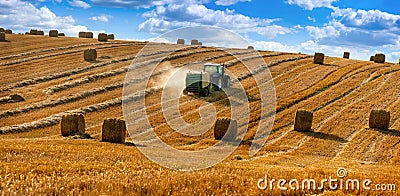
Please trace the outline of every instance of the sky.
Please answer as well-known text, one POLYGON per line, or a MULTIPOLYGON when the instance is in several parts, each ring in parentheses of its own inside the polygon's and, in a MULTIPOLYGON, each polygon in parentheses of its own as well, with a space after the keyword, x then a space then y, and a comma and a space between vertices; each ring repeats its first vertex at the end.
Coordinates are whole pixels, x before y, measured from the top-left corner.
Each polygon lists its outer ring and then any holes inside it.
POLYGON ((222 28, 238 34, 248 40, 256 49, 289 52, 299 52, 311 54, 315 52, 322 52, 330 56, 342 56, 344 51, 351 51, 351 58, 365 60, 376 53, 385 53, 388 61, 397 62, 400 57, 400 4, 394 0, 365 0, 361 1, 349 0, 207 0, 188 0, 184 1, 172 0, 27 0, 0 0, 0 27, 11 29, 16 33, 24 33, 32 29, 40 29, 46 31, 57 29, 69 36, 77 36, 79 31, 86 31, 114 33, 117 39, 138 40, 153 40, 160 35, 179 28, 206 25, 222 28))

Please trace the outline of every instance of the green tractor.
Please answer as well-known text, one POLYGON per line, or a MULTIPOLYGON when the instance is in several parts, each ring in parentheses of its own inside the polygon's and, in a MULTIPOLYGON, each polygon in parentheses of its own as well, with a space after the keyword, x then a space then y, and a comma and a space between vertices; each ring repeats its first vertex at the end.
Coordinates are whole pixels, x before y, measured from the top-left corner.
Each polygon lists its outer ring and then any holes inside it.
POLYGON ((230 88, 230 77, 225 74, 225 68, 222 64, 206 63, 204 67, 202 72, 191 72, 187 73, 186 78, 186 87, 183 92, 186 96, 189 92, 190 93, 198 94, 204 96, 208 96, 212 90, 219 91, 223 88, 230 88))

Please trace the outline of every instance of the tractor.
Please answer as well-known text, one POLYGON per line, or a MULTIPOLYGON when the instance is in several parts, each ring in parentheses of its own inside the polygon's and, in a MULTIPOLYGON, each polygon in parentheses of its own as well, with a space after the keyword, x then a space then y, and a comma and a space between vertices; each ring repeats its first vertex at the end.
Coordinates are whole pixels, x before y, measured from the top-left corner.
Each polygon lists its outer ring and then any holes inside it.
POLYGON ((186 78, 186 86, 183 92, 186 96, 189 92, 190 93, 198 94, 204 96, 208 96, 212 90, 219 91, 223 88, 230 88, 230 77, 225 74, 225 68, 222 64, 209 63, 205 63, 203 69, 203 71, 199 72, 191 72, 187 73, 186 78))

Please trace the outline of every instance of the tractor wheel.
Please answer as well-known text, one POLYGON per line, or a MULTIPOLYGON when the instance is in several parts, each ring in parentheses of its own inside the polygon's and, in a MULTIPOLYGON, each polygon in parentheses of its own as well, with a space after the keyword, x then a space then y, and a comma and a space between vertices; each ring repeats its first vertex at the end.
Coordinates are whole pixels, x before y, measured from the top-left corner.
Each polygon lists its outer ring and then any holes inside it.
POLYGON ((207 97, 208 96, 210 92, 209 93, 209 88, 205 88, 203 91, 203 96, 207 97))
POLYGON ((224 76, 223 79, 223 83, 222 84, 223 88, 229 88, 230 86, 230 77, 228 76, 224 76))
POLYGON ((184 95, 188 95, 188 90, 187 92, 186 87, 183 91, 183 92, 184 95))

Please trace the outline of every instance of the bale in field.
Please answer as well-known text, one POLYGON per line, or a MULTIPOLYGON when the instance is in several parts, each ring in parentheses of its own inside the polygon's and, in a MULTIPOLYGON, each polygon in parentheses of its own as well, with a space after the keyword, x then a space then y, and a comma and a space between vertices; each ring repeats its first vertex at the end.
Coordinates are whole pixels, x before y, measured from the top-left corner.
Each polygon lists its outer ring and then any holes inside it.
POLYGON ((86 38, 86 32, 79 32, 78 37, 81 38, 86 38))
POLYGON ((203 45, 202 42, 198 42, 198 45, 201 46, 203 45))
POLYGON ((198 40, 191 40, 191 45, 198 45, 198 40))
POLYGON ((0 32, 5 32, 5 29, 4 28, 0 28, 0 32))
POLYGON ((379 129, 386 130, 389 128, 390 118, 390 112, 383 110, 372 110, 370 114, 369 123, 369 127, 379 129))
POLYGON ((296 113, 294 128, 295 131, 299 131, 301 132, 306 131, 310 131, 312 127, 313 113, 309 111, 305 110, 298 110, 296 113))
POLYGON ((59 34, 57 30, 50 30, 49 33, 49 37, 58 37, 59 34))
POLYGON ((215 124, 214 129, 214 138, 217 140, 233 141, 236 139, 237 131, 237 121, 229 118, 218 118, 215 124))
POLYGON ((379 53, 375 55, 374 60, 375 63, 385 63, 385 56, 386 55, 379 53))
POLYGON ((178 39, 177 42, 177 44, 181 45, 185 45, 185 40, 183 39, 178 39))
POLYGON ((105 119, 102 126, 102 140, 103 142, 120 143, 125 143, 126 132, 126 128, 125 121, 120 119, 105 119))
POLYGON ((36 35, 40 35, 44 36, 44 31, 39 30, 39 32, 38 30, 36 35))
POLYGON ((0 32, 0 41, 2 42, 6 41, 6 37, 4 32, 0 32))
POLYGON ((89 38, 93 39, 93 37, 94 37, 92 32, 85 32, 85 38, 89 38))
POLYGON ((248 46, 248 48, 246 49, 250 50, 254 50, 254 47, 252 46, 248 46))
POLYGON ((99 33, 98 37, 98 41, 107 42, 108 40, 108 35, 104 33, 99 33))
POLYGON ((65 37, 65 33, 58 33, 58 36, 61 37, 65 37))
POLYGON ((77 135, 77 134, 81 135, 85 134, 85 120, 83 114, 67 114, 62 117, 61 124, 61 132, 62 136, 68 137, 69 136, 77 135))
POLYGON ((84 57, 85 61, 96 61, 97 57, 97 53, 96 49, 88 49, 84 51, 84 57))
POLYGON ((349 59, 350 55, 350 52, 344 52, 343 57, 344 58, 345 58, 349 59))
POLYGON ((38 35, 38 30, 34 29, 31 29, 29 34, 32 35, 38 35))
POLYGON ((7 34, 12 34, 12 30, 8 29, 4 31, 6 35, 7 34))
POLYGON ((371 56, 370 59, 370 61, 374 61, 375 56, 371 56))
POLYGON ((314 56, 314 64, 319 64, 323 65, 324 63, 324 59, 325 55, 322 53, 318 53, 316 52, 314 56))
POLYGON ((109 40, 114 40, 115 38, 114 34, 108 34, 108 36, 107 36, 109 40))

